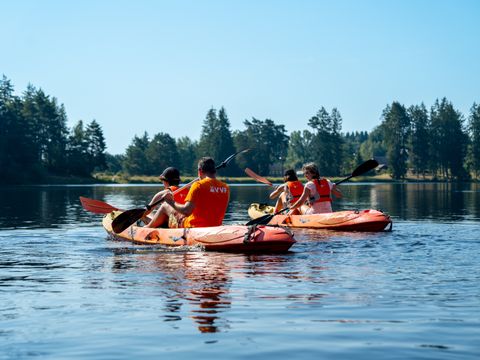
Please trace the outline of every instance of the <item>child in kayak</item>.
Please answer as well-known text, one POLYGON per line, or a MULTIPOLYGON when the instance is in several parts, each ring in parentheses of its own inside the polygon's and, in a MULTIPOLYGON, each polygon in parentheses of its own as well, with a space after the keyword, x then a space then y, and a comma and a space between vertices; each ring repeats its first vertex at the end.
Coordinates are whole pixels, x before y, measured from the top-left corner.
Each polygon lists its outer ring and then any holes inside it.
POLYGON ((332 212, 331 201, 332 203, 332 194, 339 198, 343 197, 341 193, 336 187, 336 185, 326 178, 321 178, 317 166, 313 163, 309 163, 304 165, 302 169, 306 178, 308 181, 305 185, 303 192, 299 199, 290 207, 290 215, 296 209, 305 204, 308 206, 304 209, 303 214, 307 215, 312 214, 327 213, 332 212))
MULTIPOLYGON (((152 199, 149 204, 150 205, 154 203, 165 196, 167 192, 173 193, 179 189, 180 179, 180 174, 178 169, 174 167, 167 167, 162 173, 159 177, 163 184, 165 189, 157 193, 152 199)), ((186 188, 181 191, 173 195, 176 202, 183 204, 185 203, 185 199, 188 192, 188 188, 186 188)))
POLYGON ((284 174, 284 184, 279 186, 269 195, 270 199, 274 199, 278 197, 278 199, 275 206, 274 213, 276 213, 285 207, 289 207, 301 197, 304 188, 302 183, 298 179, 297 175, 293 169, 287 169, 284 174))

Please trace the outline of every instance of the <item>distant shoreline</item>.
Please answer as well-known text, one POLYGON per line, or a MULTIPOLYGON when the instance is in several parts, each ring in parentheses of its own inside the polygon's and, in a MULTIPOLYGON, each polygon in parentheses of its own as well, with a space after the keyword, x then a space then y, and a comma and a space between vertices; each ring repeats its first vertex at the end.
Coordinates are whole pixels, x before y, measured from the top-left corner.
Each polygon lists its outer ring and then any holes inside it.
MULTIPOLYGON (((96 174, 92 177, 87 178, 73 177, 58 177, 56 176, 48 177, 37 183, 25 184, 23 185, 77 185, 100 184, 155 184, 162 185, 157 176, 136 176, 126 177, 115 175, 96 174)), ((384 174, 373 176, 360 176, 349 180, 350 183, 359 183, 363 182, 374 183, 459 183, 476 183, 479 181, 447 181, 440 179, 408 177, 403 180, 392 179, 389 175, 384 174)), ((230 184, 260 184, 250 177, 224 177, 220 176, 217 178, 230 184)), ((277 185, 283 183, 283 177, 267 177, 268 180, 277 185)), ((182 183, 187 183, 195 178, 192 176, 181 177, 182 183)), ((334 182, 341 180, 344 177, 327 177, 334 182)), ((304 184, 307 179, 299 178, 304 184)))

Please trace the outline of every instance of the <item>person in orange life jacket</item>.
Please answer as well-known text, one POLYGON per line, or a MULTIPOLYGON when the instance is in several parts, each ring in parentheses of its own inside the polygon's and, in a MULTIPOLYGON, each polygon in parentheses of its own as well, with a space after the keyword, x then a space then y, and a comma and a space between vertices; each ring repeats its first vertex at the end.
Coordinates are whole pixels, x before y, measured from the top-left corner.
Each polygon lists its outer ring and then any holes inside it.
POLYGON ((198 174, 199 180, 192 185, 185 199, 185 203, 181 204, 175 200, 171 193, 167 193, 162 197, 165 201, 160 207, 152 220, 146 227, 157 227, 167 222, 170 227, 200 227, 217 226, 221 225, 228 205, 230 192, 228 185, 216 179, 216 169, 214 160, 209 157, 203 157, 198 163, 198 174))
POLYGON ((332 193, 338 198, 342 198, 342 194, 330 180, 323 178, 321 178, 317 167, 314 163, 309 163, 304 165, 302 169, 308 181, 305 185, 302 195, 290 208, 290 213, 304 204, 307 203, 308 207, 303 212, 305 215, 332 212, 331 201, 332 203, 332 193))
POLYGON ((274 199, 278 197, 275 207, 274 211, 275 213, 285 207, 289 207, 295 202, 299 199, 303 192, 303 185, 298 179, 297 175, 293 169, 287 169, 284 174, 284 184, 279 186, 269 195, 270 199, 274 199))

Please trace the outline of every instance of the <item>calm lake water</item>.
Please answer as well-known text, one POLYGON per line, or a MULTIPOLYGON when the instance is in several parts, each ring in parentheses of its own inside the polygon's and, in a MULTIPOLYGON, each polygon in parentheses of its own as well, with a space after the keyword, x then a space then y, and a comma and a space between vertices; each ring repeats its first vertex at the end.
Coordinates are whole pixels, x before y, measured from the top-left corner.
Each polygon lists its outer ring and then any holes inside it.
MULTIPOLYGON (((100 224, 101 216, 84 212, 78 200, 79 195, 98 199, 124 209, 144 204, 158 188, 150 186, 52 186, 0 188, 0 359, 44 358, 53 359, 125 359, 140 358, 199 359, 216 357, 220 359, 479 359, 480 352, 480 186, 475 184, 457 185, 435 184, 342 184, 344 199, 334 202, 334 209, 380 209, 389 213, 394 221, 393 232, 373 233, 344 233, 304 230, 295 231, 296 243, 288 254, 254 255, 208 253, 193 249, 174 251, 109 240, 100 224)), ((232 186, 232 197, 225 223, 243 223, 247 221, 247 206, 254 201, 266 202, 269 188, 262 186, 232 186)))

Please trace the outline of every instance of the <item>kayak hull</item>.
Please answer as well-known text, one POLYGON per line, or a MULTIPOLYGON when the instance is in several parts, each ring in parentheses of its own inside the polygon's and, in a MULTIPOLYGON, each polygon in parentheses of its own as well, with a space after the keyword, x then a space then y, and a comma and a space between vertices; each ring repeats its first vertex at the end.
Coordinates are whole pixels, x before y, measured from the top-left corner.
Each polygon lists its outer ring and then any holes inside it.
MULTIPOLYGON (((393 222, 388 215, 380 211, 368 209, 369 210, 341 211, 321 214, 305 215, 275 215, 268 224, 296 228, 327 229, 341 231, 357 231, 376 232, 385 230, 388 226, 390 230, 393 222)), ((257 218, 264 215, 273 214, 273 207, 262 204, 254 203, 250 205, 248 212, 251 218, 257 218)))
POLYGON ((290 232, 279 227, 265 226, 223 225, 214 227, 184 228, 149 228, 133 225, 122 232, 117 234, 112 230, 112 222, 122 211, 115 211, 104 216, 102 223, 106 231, 115 239, 124 240, 139 244, 152 245, 161 245, 174 247, 183 246, 200 246, 209 251, 236 252, 242 253, 261 252, 265 253, 270 252, 286 252, 296 242, 290 232))

